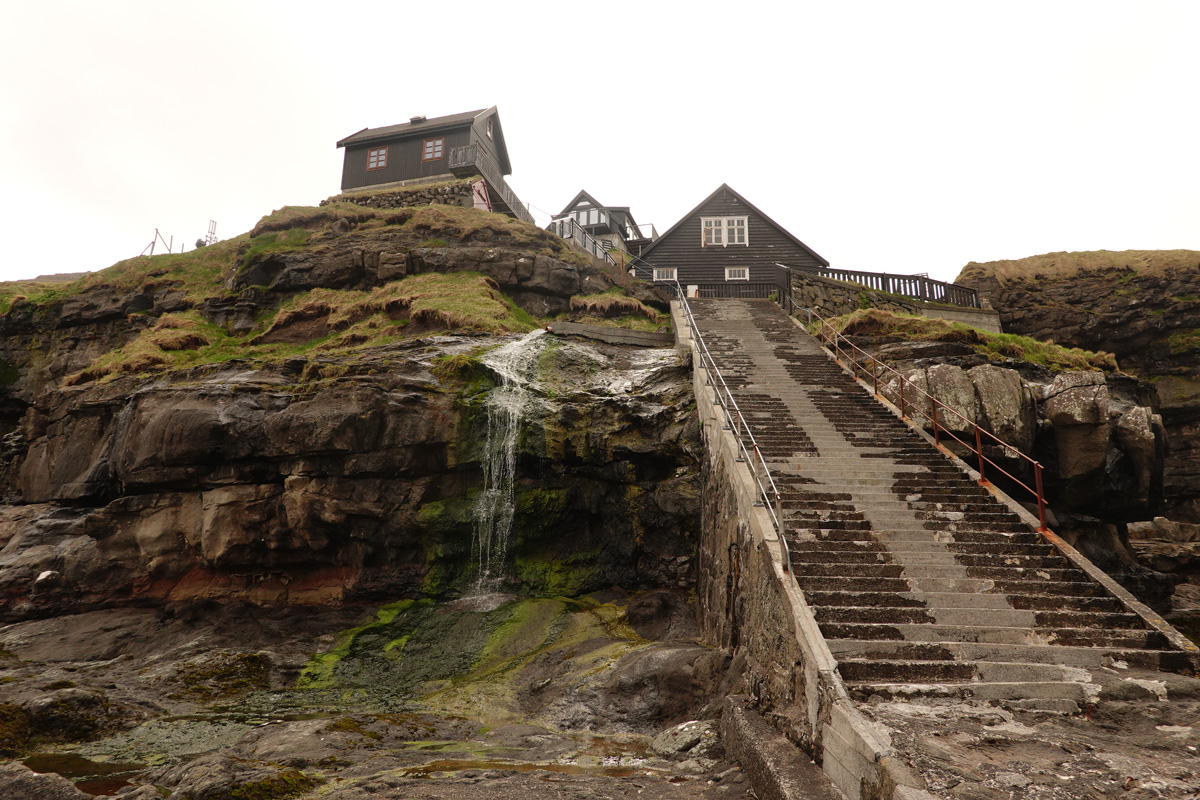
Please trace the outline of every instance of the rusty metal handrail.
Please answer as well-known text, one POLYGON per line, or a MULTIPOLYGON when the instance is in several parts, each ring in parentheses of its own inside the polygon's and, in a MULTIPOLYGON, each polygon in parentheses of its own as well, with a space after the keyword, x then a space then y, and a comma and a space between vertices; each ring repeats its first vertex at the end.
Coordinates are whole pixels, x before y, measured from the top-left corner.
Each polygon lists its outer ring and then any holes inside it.
POLYGON ((738 406, 732 392, 716 364, 700 331, 681 285, 675 280, 674 289, 701 358, 701 366, 708 372, 710 385, 716 390, 718 402, 726 415, 726 423, 733 433, 744 461, 750 465, 764 505, 770 515, 783 550, 783 568, 795 584, 790 561, 790 550, 785 536, 780 492, 749 426, 738 406))
POLYGON ((864 371, 869 368, 874 396, 879 397, 879 375, 881 369, 894 375, 899 381, 899 406, 902 418, 907 419, 910 408, 932 423, 935 442, 941 448, 941 433, 947 435, 976 455, 981 485, 989 485, 984 465, 989 465, 1034 496, 1037 502, 1040 531, 1048 530, 1046 522, 1046 506, 1043 487, 1043 467, 1039 462, 1022 453, 1019 449, 980 427, 976 421, 971 420, 910 382, 899 372, 845 339, 831 324, 812 309, 798 306, 790 296, 785 298, 791 306, 789 314, 801 309, 808 315, 807 328, 812 330, 814 318, 819 321, 816 337, 824 344, 830 344, 839 364, 843 355, 849 363, 853 377, 857 380, 861 361, 855 356, 860 353, 869 364, 863 364, 864 371), (1014 454, 1032 467, 1034 478, 1033 487, 1004 469, 1001 465, 985 455, 983 447, 984 437, 989 438, 1007 453, 1014 454), (939 410, 958 418, 974 429, 974 444, 965 441, 938 421, 939 410), (915 402, 905 402, 905 385, 918 396, 915 402), (922 397, 928 401, 930 410, 926 412, 919 403, 922 397))

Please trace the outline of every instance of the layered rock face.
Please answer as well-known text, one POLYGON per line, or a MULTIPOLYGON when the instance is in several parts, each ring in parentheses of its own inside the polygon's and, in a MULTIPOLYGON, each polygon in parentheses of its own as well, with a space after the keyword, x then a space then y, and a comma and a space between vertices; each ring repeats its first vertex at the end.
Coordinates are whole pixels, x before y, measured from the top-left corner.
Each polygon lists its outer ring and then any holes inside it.
POLYGON ((1179 250, 1076 253, 1056 253, 1019 260, 969 264, 955 281, 976 288, 999 311, 1004 330, 1072 346, 1115 353, 1122 368, 1154 385, 1168 437, 1164 483, 1166 516, 1200 522, 1200 377, 1200 252, 1179 250))
MULTIPOLYGON (((348 364, 301 362, 247 369, 236 366, 200 369, 148 380, 125 379, 100 386, 50 391, 38 397, 13 435, 2 478, 9 505, 0 510, 0 585, 6 616, 41 615, 131 601, 163 603, 211 599, 300 604, 388 596, 445 596, 460 593, 474 576, 475 505, 488 420, 478 406, 486 391, 437 378, 432 370, 439 356, 454 356, 490 342, 466 337, 439 337, 386 348, 348 364)), ((668 350, 643 368, 641 379, 613 393, 608 384, 629 365, 629 353, 611 346, 559 345, 544 356, 544 370, 570 375, 557 359, 579 350, 608 365, 567 392, 532 403, 518 443, 512 570, 526 593, 575 593, 607 586, 677 585, 688 576, 694 531, 696 431, 690 416, 688 376, 668 350)))

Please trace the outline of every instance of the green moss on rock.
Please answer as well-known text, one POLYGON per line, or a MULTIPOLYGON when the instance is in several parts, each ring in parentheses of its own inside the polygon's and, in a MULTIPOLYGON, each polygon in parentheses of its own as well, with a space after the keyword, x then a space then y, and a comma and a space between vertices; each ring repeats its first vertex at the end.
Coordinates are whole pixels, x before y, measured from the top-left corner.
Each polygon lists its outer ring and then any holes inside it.
POLYGON ((230 796, 231 800, 285 800, 303 795, 321 784, 322 780, 294 769, 286 769, 271 777, 245 784, 231 791, 230 796))

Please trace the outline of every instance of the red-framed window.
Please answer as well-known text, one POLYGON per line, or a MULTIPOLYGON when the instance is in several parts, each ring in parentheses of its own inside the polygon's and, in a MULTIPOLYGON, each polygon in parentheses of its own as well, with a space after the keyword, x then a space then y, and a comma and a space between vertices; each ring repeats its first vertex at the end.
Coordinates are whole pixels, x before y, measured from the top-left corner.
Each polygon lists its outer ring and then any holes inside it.
POLYGON ((387 165, 388 147, 372 148, 367 151, 367 170, 376 170, 385 168, 387 165))
POLYGON ((422 157, 422 161, 429 161, 442 159, 444 151, 444 138, 438 138, 428 139, 424 140, 422 157))

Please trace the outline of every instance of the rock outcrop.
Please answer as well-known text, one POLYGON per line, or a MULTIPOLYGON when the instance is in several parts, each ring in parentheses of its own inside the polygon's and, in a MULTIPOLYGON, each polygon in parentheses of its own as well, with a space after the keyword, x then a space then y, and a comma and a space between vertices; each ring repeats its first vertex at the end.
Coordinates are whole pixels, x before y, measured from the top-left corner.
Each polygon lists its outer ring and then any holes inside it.
POLYGON ((1153 384, 1168 437, 1164 483, 1166 516, 1200 522, 1200 329, 1200 251, 1175 251, 1054 253, 1020 260, 967 264, 955 282, 974 287, 999 311, 1004 330, 1066 345, 1112 352, 1123 369, 1153 384))
MULTIPOLYGON (((1013 360, 990 362, 967 345, 950 342, 898 342, 879 337, 853 336, 847 337, 899 372, 911 386, 936 397, 954 413, 939 413, 938 426, 956 435, 974 437, 974 424, 1041 463, 1052 528, 1147 603, 1168 610, 1175 578, 1141 564, 1123 534, 1121 523, 1153 515, 1162 503, 1162 478, 1166 436, 1162 420, 1153 410, 1153 388, 1129 376, 1111 372, 1071 370, 1055 373, 1037 364, 1013 360)), ((984 438, 985 453, 1004 470, 1032 484, 1033 477, 1017 454, 984 438)), ((913 418, 929 420, 928 404, 909 388, 903 402, 913 418)), ((988 477, 1023 502, 1030 496, 991 466, 988 477)), ((880 390, 894 405, 901 405, 899 377, 881 379, 880 390)), ((951 436, 942 435, 942 443, 976 463, 951 436)))

